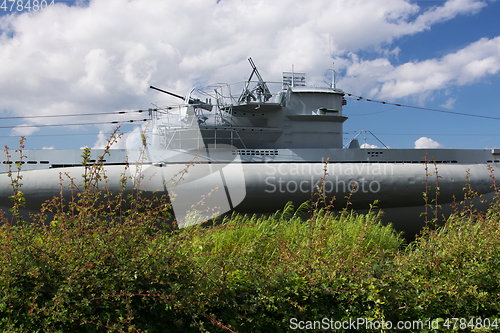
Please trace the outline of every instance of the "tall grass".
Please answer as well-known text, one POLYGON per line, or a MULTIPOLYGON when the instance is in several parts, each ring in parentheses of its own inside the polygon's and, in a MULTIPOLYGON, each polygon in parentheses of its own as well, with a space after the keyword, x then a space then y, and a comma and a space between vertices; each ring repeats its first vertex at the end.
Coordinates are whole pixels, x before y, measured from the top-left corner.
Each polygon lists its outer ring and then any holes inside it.
POLYGON ((226 217, 222 222, 211 228, 198 227, 200 233, 191 240, 191 255, 207 255, 224 252, 231 256, 247 255, 254 256, 262 267, 268 267, 276 256, 291 255, 302 257, 314 256, 318 259, 329 261, 342 255, 350 255, 360 250, 360 255, 367 255, 377 250, 394 251, 400 248, 404 241, 400 234, 396 233, 391 225, 383 225, 380 221, 379 216, 372 212, 365 215, 344 211, 338 214, 321 210, 314 217, 304 221, 300 213, 301 209, 295 211, 290 202, 284 209, 270 216, 248 216, 235 213, 230 217, 226 217))

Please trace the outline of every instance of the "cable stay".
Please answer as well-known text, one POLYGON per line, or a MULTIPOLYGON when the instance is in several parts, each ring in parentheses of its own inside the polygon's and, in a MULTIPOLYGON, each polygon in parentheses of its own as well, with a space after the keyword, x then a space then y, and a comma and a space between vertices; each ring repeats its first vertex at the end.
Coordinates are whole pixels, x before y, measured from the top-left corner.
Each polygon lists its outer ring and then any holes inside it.
POLYGON ((408 105, 398 103, 394 103, 383 101, 365 98, 353 94, 347 93, 345 94, 359 101, 363 100, 368 102, 372 102, 387 105, 392 105, 397 107, 401 107, 410 108, 428 111, 445 113, 450 114, 474 117, 487 119, 500 120, 500 117, 496 117, 480 115, 460 112, 443 110, 439 109, 430 108, 408 105))
POLYGON ((12 116, 0 117, 1 120, 20 119, 26 119, 47 118, 71 117, 87 116, 91 116, 110 115, 114 114, 119 115, 119 114, 136 113, 141 113, 146 112, 157 111, 157 109, 152 109, 144 110, 138 109, 140 110, 118 111, 109 112, 95 113, 83 113, 77 114, 47 115, 25 116, 12 116))
POLYGON ((358 138, 361 134, 364 134, 364 145, 368 144, 367 143, 367 134, 369 134, 374 138, 381 144, 383 145, 385 149, 389 149, 377 136, 370 131, 368 130, 363 130, 358 132, 355 137, 350 140, 347 144, 343 146, 344 149, 349 148, 360 148, 358 138))
POLYGON ((43 124, 35 125, 37 124, 29 125, 27 124, 11 126, 0 126, 0 129, 26 128, 39 127, 54 127, 75 126, 95 125, 110 124, 130 123, 143 122, 151 120, 149 119, 137 119, 137 120, 115 121, 102 122, 82 123, 75 123, 53 124, 43 124))

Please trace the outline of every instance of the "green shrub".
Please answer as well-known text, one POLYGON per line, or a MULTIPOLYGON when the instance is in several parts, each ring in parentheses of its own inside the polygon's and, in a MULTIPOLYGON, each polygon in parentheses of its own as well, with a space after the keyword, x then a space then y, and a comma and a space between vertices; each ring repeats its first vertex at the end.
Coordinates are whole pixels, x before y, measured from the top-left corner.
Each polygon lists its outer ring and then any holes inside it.
MULTIPOLYGON (((500 229, 498 196, 488 212, 458 211, 441 227, 424 230, 415 241, 406 246, 402 237, 389 225, 384 225, 373 211, 363 215, 348 211, 332 212, 327 204, 322 208, 315 202, 309 218, 302 218, 309 205, 305 204, 296 210, 289 204, 281 211, 269 216, 247 216, 236 213, 212 225, 200 225, 178 230, 171 223, 169 199, 155 194, 145 200, 137 190, 133 196, 124 197, 123 192, 112 194, 96 185, 106 183, 104 170, 98 162, 85 171, 86 186, 74 200, 55 199, 45 205, 41 214, 33 216, 33 222, 22 221, 19 214, 13 216, 21 223, 13 224, 0 214, 3 224, 0 229, 0 330, 14 332, 103 332, 114 331, 169 332, 289 332, 295 320, 312 321, 330 320, 345 321, 362 318, 373 321, 419 320, 427 325, 420 331, 429 331, 428 320, 440 320, 440 332, 447 318, 497 318, 500 311, 500 229), (47 211, 54 215, 49 221, 47 211)), ((22 192, 18 192, 15 211, 22 207, 22 192)), ((83 155, 85 166, 89 155, 87 151, 83 155)), ((371 331, 362 326, 358 331, 371 331)))

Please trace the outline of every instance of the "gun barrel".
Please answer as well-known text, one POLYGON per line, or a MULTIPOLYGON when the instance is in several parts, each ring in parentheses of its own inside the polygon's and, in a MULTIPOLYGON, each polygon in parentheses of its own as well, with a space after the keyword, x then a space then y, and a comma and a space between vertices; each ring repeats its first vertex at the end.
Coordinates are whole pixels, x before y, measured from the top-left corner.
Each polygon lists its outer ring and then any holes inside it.
POLYGON ((150 88, 156 90, 170 95, 181 99, 184 100, 184 97, 171 92, 166 91, 156 87, 152 86, 150 86, 150 88))
MULTIPOLYGON (((199 107, 209 111, 211 111, 213 106, 211 104, 202 102, 198 99, 189 98, 188 104, 197 104, 199 107)), ((153 86, 150 86, 150 88, 170 95, 181 99, 184 100, 186 99, 184 97, 161 89, 153 86)))

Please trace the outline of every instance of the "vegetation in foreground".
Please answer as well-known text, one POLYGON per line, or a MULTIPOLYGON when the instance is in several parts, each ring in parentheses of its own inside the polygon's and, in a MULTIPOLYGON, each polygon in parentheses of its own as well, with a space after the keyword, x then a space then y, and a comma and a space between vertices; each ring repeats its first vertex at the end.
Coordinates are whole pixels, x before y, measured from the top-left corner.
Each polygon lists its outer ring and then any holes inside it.
MULTIPOLYGON (((312 204, 312 217, 304 222, 299 216, 309 205, 303 205, 296 210, 290 205, 269 217, 233 215, 212 226, 196 226, 180 230, 169 223, 169 201, 159 196, 142 200, 140 191, 126 197, 122 193, 108 194, 105 187, 98 188, 96 179, 103 179, 102 168, 95 164, 86 171, 86 184, 69 204, 61 205, 64 198, 55 198, 31 221, 24 221, 18 212, 22 205, 21 179, 13 177, 13 220, 2 219, 0 233, 0 330, 12 332, 264 332, 304 331, 309 328, 314 331, 362 318, 375 326, 357 326, 357 331, 392 331, 398 321, 423 322, 423 327, 414 327, 408 331, 445 331, 454 327, 460 331, 496 331, 500 323, 500 205, 498 196, 485 214, 470 208, 458 211, 447 220, 444 226, 424 229, 414 242, 406 246, 402 237, 389 226, 382 225, 375 213, 360 215, 346 210, 338 214, 312 204), (45 215, 48 211, 55 215, 49 222, 45 215), (439 324, 439 329, 432 329, 431 323, 439 324), (386 325, 389 321, 394 325, 392 330, 386 325)), ((337 329, 344 332, 354 326, 349 326, 337 329)))

